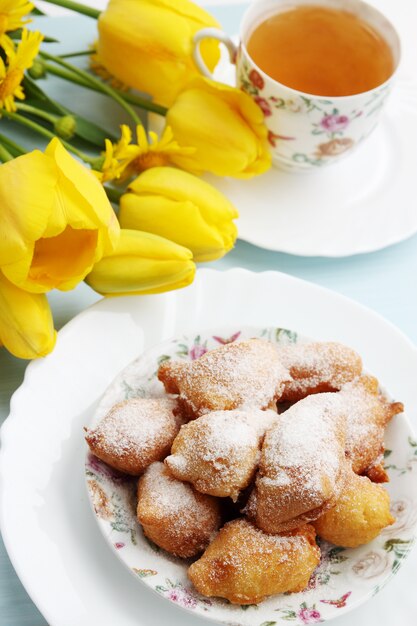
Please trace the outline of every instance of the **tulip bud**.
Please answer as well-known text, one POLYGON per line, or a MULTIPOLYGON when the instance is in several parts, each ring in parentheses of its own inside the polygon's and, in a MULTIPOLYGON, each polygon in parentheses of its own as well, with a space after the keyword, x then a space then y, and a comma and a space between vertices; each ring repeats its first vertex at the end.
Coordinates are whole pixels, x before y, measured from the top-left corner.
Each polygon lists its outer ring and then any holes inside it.
POLYGON ((135 229, 153 233, 171 240, 191 250, 197 262, 210 261, 224 256, 234 245, 238 231, 232 220, 238 217, 238 212, 226 197, 209 184, 186 172, 171 167, 155 167, 144 172, 129 186, 129 193, 123 195, 120 203, 119 222, 123 228, 135 229))
POLYGON ((267 132, 262 111, 249 95, 239 89, 201 77, 190 82, 178 96, 167 113, 167 124, 172 130, 175 138, 179 145, 194 147, 196 151, 189 155, 172 155, 171 162, 186 170, 196 173, 209 172, 222 176, 229 176, 237 178, 249 178, 267 171, 271 165, 271 156, 267 139, 267 132))
POLYGON ((17 357, 24 359, 31 359, 43 356, 51 352, 55 344, 56 338, 51 311, 46 296, 42 294, 33 294, 20 289, 9 282, 0 270, 0 345, 3 344, 7 350, 17 357))
POLYGON ((116 249, 97 263, 85 280, 94 290, 103 295, 111 296, 122 295, 159 293, 188 286, 193 280, 195 273, 195 265, 192 260, 192 253, 185 248, 163 238, 149 233, 132 230, 122 229, 116 249))
POLYGON ((76 122, 75 118, 71 115, 67 115, 57 119, 54 125, 54 129, 56 134, 61 138, 65 140, 71 140, 75 134, 76 128, 76 122))
MULTIPOLYGON (((199 74, 192 57, 193 37, 200 30, 207 27, 220 27, 217 21, 203 9, 188 0, 110 0, 106 9, 100 16, 98 23, 99 37, 97 45, 97 59, 111 74, 128 86, 150 94, 160 104, 168 106, 183 86, 193 77, 199 74)), ((218 42, 208 39, 201 43, 202 56, 208 68, 212 71, 220 58, 218 42)))

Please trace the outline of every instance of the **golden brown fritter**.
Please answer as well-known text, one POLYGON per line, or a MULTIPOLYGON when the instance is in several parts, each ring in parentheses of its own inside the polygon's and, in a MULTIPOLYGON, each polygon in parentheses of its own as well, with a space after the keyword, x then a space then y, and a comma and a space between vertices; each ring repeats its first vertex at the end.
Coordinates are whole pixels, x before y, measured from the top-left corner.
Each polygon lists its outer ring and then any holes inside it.
POLYGON ((197 555, 205 549, 220 526, 220 511, 219 502, 213 497, 198 493, 191 485, 179 481, 173 477, 163 463, 156 463, 151 464, 138 482, 138 494, 137 517, 143 528, 144 534, 160 547, 173 554, 180 557, 189 557, 197 555))
POLYGON ((235 501, 241 490, 248 486, 257 468, 260 447, 266 430, 271 427, 277 418, 277 414, 270 410, 263 411, 257 410, 248 411, 234 410, 232 411, 217 411, 203 416, 184 425, 173 442, 171 455, 166 458, 165 462, 174 476, 180 480, 191 482, 198 491, 220 497, 230 496, 235 501))
POLYGON ((318 519, 314 523, 318 535, 324 539, 338 546, 353 548, 371 541, 387 526, 395 521, 390 512, 390 502, 388 493, 382 486, 372 483, 366 476, 359 476, 352 472, 349 476, 345 489, 333 508, 326 512, 318 519))
POLYGON ((189 418, 194 418, 211 411, 228 410, 239 408, 250 408, 265 409, 282 395, 284 383, 291 378, 286 368, 281 364, 275 347, 272 343, 259 339, 251 339, 246 341, 227 344, 208 352, 195 361, 189 362, 166 362, 161 365, 158 374, 159 379, 163 382, 168 392, 179 393, 179 404, 184 415, 189 418))
MULTIPOLYGON (((351 461, 354 472, 361 474, 367 474, 373 466, 378 465, 384 450, 384 438, 385 428, 394 415, 402 412, 404 408, 402 403, 390 401, 380 392, 377 379, 368 375, 364 375, 345 385, 337 395, 348 410, 347 417, 346 451, 351 461)), ((380 470, 379 477, 384 477, 380 470)))
POLYGON ((94 429, 88 430, 85 438, 93 454, 112 467, 131 475, 139 475, 154 461, 162 460, 169 452, 173 441, 179 430, 181 422, 173 413, 177 403, 172 399, 168 398, 147 399, 137 398, 122 402, 113 406, 107 414, 94 429))
POLYGON ((198 591, 203 595, 223 597, 236 604, 257 604, 269 596, 277 593, 302 591, 307 585, 311 575, 319 562, 320 552, 315 542, 315 533, 312 526, 306 525, 292 532, 280 535, 268 535, 243 518, 228 523, 223 527, 199 560, 192 564, 188 572, 188 576, 198 591))
POLYGON ((254 491, 249 500, 246 512, 258 527, 269 533, 278 533, 295 528, 320 516, 324 511, 332 506, 341 493, 349 466, 345 457, 345 444, 346 422, 337 401, 337 394, 326 393, 309 396, 294 405, 284 413, 277 416, 274 426, 267 432, 262 446, 260 463, 254 491))
POLYGON ((289 370, 292 380, 286 383, 281 400, 288 402, 296 402, 311 394, 334 391, 338 390, 346 383, 360 375, 362 370, 362 361, 360 356, 352 349, 342 344, 333 342, 314 342, 303 344, 290 344, 277 347, 279 357, 284 366, 289 370))

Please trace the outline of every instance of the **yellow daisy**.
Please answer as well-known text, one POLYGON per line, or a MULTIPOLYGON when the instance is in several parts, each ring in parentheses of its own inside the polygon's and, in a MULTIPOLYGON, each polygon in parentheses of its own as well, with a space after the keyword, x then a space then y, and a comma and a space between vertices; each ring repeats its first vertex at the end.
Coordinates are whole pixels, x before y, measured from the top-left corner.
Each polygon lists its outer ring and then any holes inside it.
POLYGON ((34 5, 26 0, 0 0, 0 45, 5 48, 7 53, 10 48, 11 42, 10 38, 6 34, 6 33, 20 28, 30 21, 29 19, 24 20, 23 18, 32 11, 34 5))
POLYGON ((15 98, 24 99, 24 93, 21 85, 24 75, 24 71, 32 66, 34 58, 37 56, 43 37, 42 33, 27 31, 25 28, 22 33, 22 37, 17 47, 10 48, 7 66, 0 56, 0 109, 4 108, 8 111, 16 111, 16 106, 14 100, 15 98))
POLYGON ((181 147, 174 138, 172 131, 169 127, 165 128, 160 138, 152 131, 147 134, 143 126, 138 125, 136 129, 137 143, 132 145, 132 134, 130 128, 126 125, 121 125, 121 139, 115 145, 106 139, 106 149, 103 154, 104 160, 99 177, 103 183, 112 180, 125 180, 150 168, 160 166, 169 165, 173 156, 192 154, 196 150, 191 147, 181 147))

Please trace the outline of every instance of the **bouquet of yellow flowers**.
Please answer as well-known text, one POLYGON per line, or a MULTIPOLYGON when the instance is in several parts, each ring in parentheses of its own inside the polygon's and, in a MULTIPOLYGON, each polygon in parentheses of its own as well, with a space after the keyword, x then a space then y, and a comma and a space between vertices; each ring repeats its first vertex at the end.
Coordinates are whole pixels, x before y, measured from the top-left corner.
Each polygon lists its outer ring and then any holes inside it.
MULTIPOLYGON (((36 9, 28 0, 0 0, 0 117, 9 122, 0 134, 0 344, 20 358, 34 358, 51 352, 56 336, 51 312, 46 295, 51 289, 70 290, 83 280, 101 295, 157 293, 190 285, 195 275, 195 262, 216 260, 232 249, 237 236, 235 208, 225 196, 198 176, 206 172, 245 179, 266 172, 271 163, 262 111, 246 93, 200 76, 191 55, 194 34, 205 26, 219 26, 212 16, 188 0, 111 0, 103 13, 69 0, 46 0, 98 20, 98 37, 94 49, 57 56, 46 51, 50 39, 26 27, 36 9), (93 89, 113 99, 123 109, 127 122, 120 127, 120 138, 111 137, 94 123, 52 100, 39 86, 39 80, 50 74, 74 83, 76 89, 93 89), (15 123, 50 141, 44 151, 27 151, 10 136, 15 123), (138 113, 139 108, 166 118, 161 135, 145 130, 138 113), (71 62, 70 57, 89 53, 90 69, 82 69, 71 62), (79 149, 80 139, 87 146, 86 153, 79 149)), ((219 59, 218 43, 207 39, 200 49, 207 66, 212 70, 219 59)))

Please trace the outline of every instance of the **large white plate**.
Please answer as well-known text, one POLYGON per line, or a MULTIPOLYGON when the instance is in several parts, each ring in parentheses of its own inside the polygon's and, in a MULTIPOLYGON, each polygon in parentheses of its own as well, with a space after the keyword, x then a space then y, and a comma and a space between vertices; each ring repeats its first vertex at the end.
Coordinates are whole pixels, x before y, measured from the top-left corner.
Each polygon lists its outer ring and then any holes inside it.
MULTIPOLYGON (((102 394, 117 373, 146 348, 179 333, 217 326, 278 326, 296 329, 301 334, 323 340, 340 340, 363 354, 365 367, 379 377, 394 396, 404 401, 409 415, 415 416, 417 409, 417 351, 399 331, 374 313, 332 292, 286 275, 272 272, 257 274, 238 269, 222 273, 209 270, 200 271, 195 283, 185 290, 157 296, 103 300, 77 317, 60 332, 55 351, 49 357, 30 364, 23 385, 13 398, 10 417, 2 428, 0 516, 2 531, 8 552, 21 580, 51 626, 115 626, 147 626, 170 623, 174 626, 198 626, 201 618, 185 614, 140 586, 115 558, 98 531, 87 500, 83 472, 84 444, 80 433, 83 426, 89 423, 102 394)), ((417 561, 414 554, 388 587, 355 614, 355 626, 395 623, 410 626, 414 623, 415 581, 417 574, 417 561)), ((346 626, 352 622, 341 616, 339 626, 346 626)))

